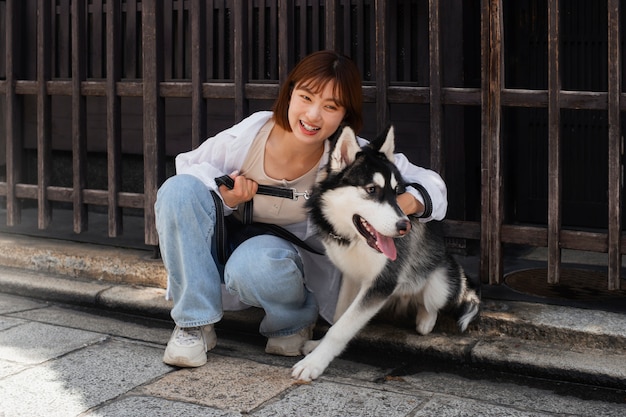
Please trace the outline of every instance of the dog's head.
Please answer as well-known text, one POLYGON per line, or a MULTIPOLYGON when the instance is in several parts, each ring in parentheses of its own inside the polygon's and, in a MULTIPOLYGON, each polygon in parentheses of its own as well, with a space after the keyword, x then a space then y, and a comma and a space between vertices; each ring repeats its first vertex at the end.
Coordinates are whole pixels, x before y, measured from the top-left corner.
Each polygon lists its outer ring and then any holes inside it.
POLYGON ((361 148, 353 130, 345 126, 333 140, 328 163, 313 193, 315 197, 309 204, 312 209, 312 217, 318 226, 336 239, 348 242, 360 241, 365 242, 376 251, 395 261, 397 254, 393 238, 401 237, 410 231, 411 225, 410 221, 397 204, 397 195, 404 191, 403 181, 399 172, 394 163, 394 134, 392 126, 386 132, 370 143, 361 148))

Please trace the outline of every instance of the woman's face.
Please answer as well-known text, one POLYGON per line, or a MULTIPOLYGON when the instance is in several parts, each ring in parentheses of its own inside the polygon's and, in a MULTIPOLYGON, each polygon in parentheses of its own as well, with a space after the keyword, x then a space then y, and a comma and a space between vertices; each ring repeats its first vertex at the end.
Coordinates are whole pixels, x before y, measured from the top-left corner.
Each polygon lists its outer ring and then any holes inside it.
POLYGON ((303 85, 302 83, 295 86, 291 96, 288 113, 288 120, 293 133, 299 139, 309 143, 322 143, 336 131, 344 118, 346 113, 346 109, 338 103, 338 97, 333 96, 334 90, 334 82, 328 82, 321 90, 315 92, 303 85))

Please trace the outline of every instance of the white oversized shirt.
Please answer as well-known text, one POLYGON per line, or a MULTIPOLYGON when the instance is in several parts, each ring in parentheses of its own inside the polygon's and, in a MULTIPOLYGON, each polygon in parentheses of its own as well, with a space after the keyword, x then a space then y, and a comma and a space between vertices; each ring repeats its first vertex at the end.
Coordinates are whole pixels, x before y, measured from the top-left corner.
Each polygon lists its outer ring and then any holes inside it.
MULTIPOLYGON (((229 174, 240 169, 258 132, 274 114, 268 111, 261 111, 251 115, 232 127, 203 142, 197 149, 179 154, 175 160, 177 174, 187 174, 195 176, 207 186, 207 190, 219 191, 214 178, 229 174)), ((326 256, 314 254, 298 248, 303 261, 305 282, 308 289, 314 293, 318 302, 321 316, 330 323, 332 323, 341 281, 341 274, 326 256)), ((445 184, 441 177, 433 171, 413 165, 403 154, 395 154, 395 163, 406 181, 421 184, 427 191, 432 201, 432 215, 421 221, 442 220, 445 216, 447 208, 447 192, 445 184)), ((314 247, 321 248, 321 243, 315 235, 314 227, 310 220, 301 223, 283 226, 314 247)), ((320 160, 319 169, 323 168, 328 160, 328 141, 325 143, 326 150, 320 160)), ((238 305, 228 298, 232 295, 223 292, 225 310, 230 305, 238 305)), ((406 189, 420 201, 425 201, 420 193, 412 188, 406 189)), ((232 209, 224 205, 224 211, 227 216, 232 213, 232 209)), ((368 142, 363 139, 358 138, 361 146, 368 142)))

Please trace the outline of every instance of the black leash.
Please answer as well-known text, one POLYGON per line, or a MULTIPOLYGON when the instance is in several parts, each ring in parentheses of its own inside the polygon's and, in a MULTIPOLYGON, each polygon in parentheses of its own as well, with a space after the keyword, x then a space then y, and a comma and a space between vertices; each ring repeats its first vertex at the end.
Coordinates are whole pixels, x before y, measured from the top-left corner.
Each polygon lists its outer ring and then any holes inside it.
MULTIPOLYGON (((268 223, 256 222, 252 221, 253 207, 253 201, 251 200, 244 204, 242 216, 242 227, 253 231, 248 237, 263 234, 270 234, 284 239, 310 252, 321 255, 322 253, 312 247, 289 231, 277 225, 268 223)), ((224 265, 229 256, 229 243, 227 233, 226 219, 224 215, 223 206, 223 202, 216 192, 210 191, 214 200, 216 209, 216 228, 215 233, 216 239, 218 260, 224 265)), ((309 198, 308 192, 298 192, 293 188, 288 188, 263 185, 258 186, 257 194, 265 195, 296 200, 300 197, 309 198)), ((217 185, 223 185, 230 189, 234 188, 234 181, 228 174, 214 179, 217 185)))

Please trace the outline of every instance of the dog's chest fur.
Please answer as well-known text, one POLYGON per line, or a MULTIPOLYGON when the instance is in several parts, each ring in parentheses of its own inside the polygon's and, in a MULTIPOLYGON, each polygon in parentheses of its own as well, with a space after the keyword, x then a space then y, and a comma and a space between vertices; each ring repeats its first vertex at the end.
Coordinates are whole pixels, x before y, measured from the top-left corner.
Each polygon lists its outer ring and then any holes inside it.
POLYGON ((374 251, 360 239, 353 241, 348 244, 342 244, 337 242, 334 238, 328 236, 324 238, 324 242, 328 256, 331 260, 341 271, 346 277, 359 277, 358 280, 364 282, 371 282, 381 273, 387 264, 388 260, 385 256, 374 251))

